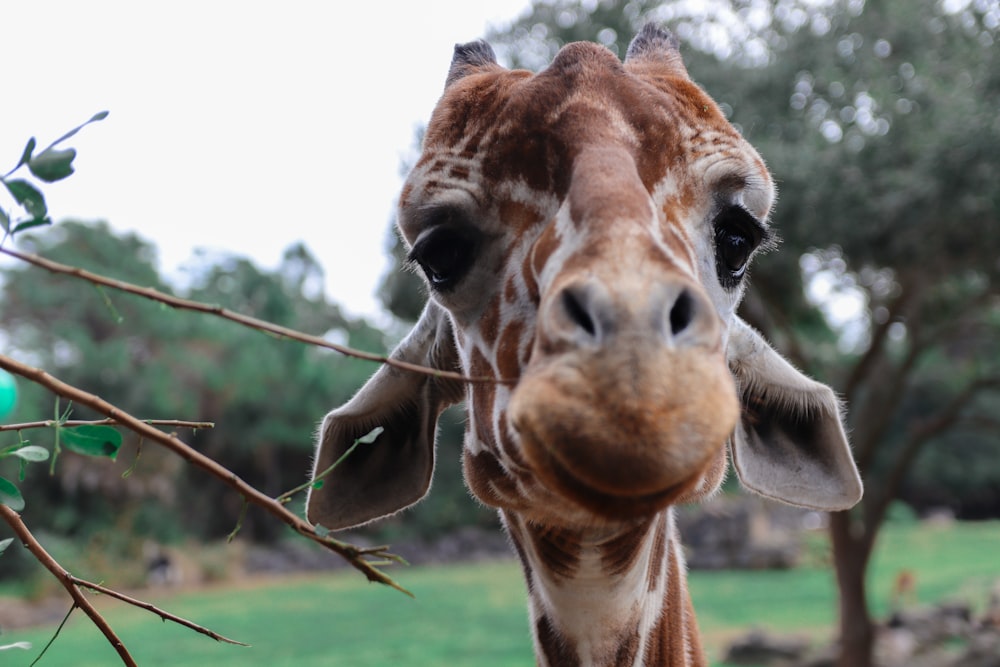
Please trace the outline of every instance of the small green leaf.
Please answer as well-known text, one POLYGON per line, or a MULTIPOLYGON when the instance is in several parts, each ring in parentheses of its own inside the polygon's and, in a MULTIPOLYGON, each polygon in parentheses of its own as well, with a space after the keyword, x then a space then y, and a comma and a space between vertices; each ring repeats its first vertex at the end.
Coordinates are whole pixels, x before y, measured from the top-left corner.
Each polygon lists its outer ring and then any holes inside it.
POLYGON ((0 477, 0 503, 7 506, 14 511, 18 512, 24 509, 25 505, 24 499, 17 487, 7 479, 0 477))
POLYGON ((41 192, 27 181, 20 179, 14 180, 4 180, 3 183, 16 201, 20 205, 34 218, 38 219, 46 217, 47 209, 44 198, 41 192))
POLYGON ((39 179, 45 182, 55 182, 70 176, 74 171, 72 163, 76 156, 76 149, 70 148, 61 150, 50 147, 28 160, 29 170, 39 179))
POLYGON ((101 425, 82 425, 74 427, 60 429, 62 442, 66 449, 83 455, 105 457, 115 460, 122 443, 122 434, 112 427, 101 425))
POLYGON ((311 488, 315 490, 318 490, 322 488, 324 484, 324 480, 322 479, 318 479, 320 480, 316 480, 312 485, 311 488))
POLYGON ((15 538, 8 538, 0 541, 0 555, 2 555, 5 551, 13 542, 15 538))
POLYGON ((369 444, 373 443, 384 430, 384 427, 378 426, 364 436, 361 437, 356 440, 357 443, 365 444, 369 444))
POLYGON ((52 225, 52 220, 48 216, 43 218, 35 218, 17 223, 10 232, 12 236, 17 233, 31 228, 48 225, 52 225))
POLYGON ((0 228, 2 228, 5 233, 9 233, 10 229, 10 219, 7 213, 0 207, 0 228))
POLYGON ((39 462, 47 460, 49 456, 48 450, 43 447, 35 445, 28 445, 13 451, 11 454, 29 462, 39 462))

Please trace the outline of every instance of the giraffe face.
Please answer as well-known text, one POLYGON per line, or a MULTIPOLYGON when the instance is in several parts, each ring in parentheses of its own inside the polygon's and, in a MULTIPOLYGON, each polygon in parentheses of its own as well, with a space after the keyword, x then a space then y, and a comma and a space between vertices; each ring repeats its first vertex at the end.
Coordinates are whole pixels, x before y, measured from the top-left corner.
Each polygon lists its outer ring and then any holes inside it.
POLYGON ((801 375, 735 314, 750 258, 771 238, 766 221, 775 192, 760 156, 730 127, 714 103, 688 79, 672 36, 650 24, 633 41, 624 65, 606 49, 586 44, 570 44, 539 75, 504 70, 483 42, 457 46, 446 88, 427 130, 424 149, 400 196, 399 227, 432 295, 419 321, 391 355, 396 361, 497 380, 472 384, 383 365, 349 402, 327 413, 320 428, 313 473, 325 482, 310 488, 306 516, 329 530, 356 526, 403 509, 426 495, 434 466, 436 421, 443 408, 466 398, 468 422, 463 456, 466 480, 474 495, 525 525, 633 532, 634 525, 673 502, 693 500, 717 488, 726 468, 726 440, 742 485, 772 499, 829 512, 853 507, 863 492, 832 389, 801 375), (375 443, 356 449, 355 443, 377 426, 383 429, 375 443))
POLYGON ((624 65, 606 49, 587 43, 564 47, 549 68, 537 75, 507 71, 477 54, 455 61, 449 83, 428 127, 422 156, 405 184, 400 202, 400 228, 436 302, 450 314, 462 369, 469 375, 495 377, 512 383, 468 387, 469 423, 465 456, 468 485, 483 501, 552 523, 617 520, 649 515, 683 496, 712 490, 722 478, 726 442, 737 424, 740 403, 726 357, 729 333, 750 258, 771 237, 766 221, 774 196, 770 177, 760 157, 726 120, 716 105, 689 80, 673 49, 654 44, 634 46, 624 65))

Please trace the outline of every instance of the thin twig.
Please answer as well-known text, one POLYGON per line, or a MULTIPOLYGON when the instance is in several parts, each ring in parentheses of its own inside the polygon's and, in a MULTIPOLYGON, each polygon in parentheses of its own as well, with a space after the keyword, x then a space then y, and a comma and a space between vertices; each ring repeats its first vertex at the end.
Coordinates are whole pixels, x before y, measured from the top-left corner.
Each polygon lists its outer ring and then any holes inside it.
POLYGON ((99 286, 105 286, 152 300, 180 310, 186 310, 210 314, 263 332, 335 351, 346 356, 385 364, 393 367, 439 378, 471 383, 508 383, 514 380, 500 380, 489 377, 468 377, 459 373, 426 367, 385 356, 361 351, 331 342, 323 338, 298 331, 263 320, 235 312, 218 305, 208 304, 174 296, 149 287, 144 287, 92 273, 80 268, 62 264, 31 253, 25 253, 0 246, 1 252, 53 273, 74 277, 99 286))
POLYGON ((90 589, 152 613, 160 617, 164 620, 174 622, 220 642, 246 647, 250 645, 221 635, 211 630, 161 609, 149 603, 131 597, 98 584, 70 575, 73 582, 77 586, 90 589))
MULTIPOLYGON (((164 420, 148 419, 143 421, 149 425, 179 428, 204 429, 212 429, 216 425, 212 422, 200 422, 176 420, 164 420)), ((18 431, 50 427, 57 425, 56 420, 45 420, 41 421, 29 422, 16 424, 0 425, 0 432, 9 431, 18 431)), ((86 425, 119 425, 118 421, 110 418, 98 420, 68 420, 59 424, 64 427, 72 427, 86 425)))
POLYGON ((22 363, 4 355, 0 355, 0 367, 44 387, 55 394, 70 399, 75 404, 84 405, 117 421, 119 425, 128 429, 171 450, 192 465, 205 471, 239 493, 246 501, 263 509, 301 535, 316 542, 337 553, 372 581, 385 584, 412 596, 412 594, 364 559, 364 555, 374 555, 380 558, 393 558, 392 554, 379 553, 374 554, 317 532, 316 528, 287 509, 283 504, 261 492, 213 459, 198 452, 172 434, 167 434, 100 398, 59 380, 42 370, 22 363))
POLYGON ((83 610, 116 651, 124 664, 133 667, 137 664, 115 632, 74 582, 74 577, 55 560, 48 553, 35 538, 16 512, 5 505, 0 504, 0 516, 12 529, 24 545, 40 563, 55 576, 71 596, 76 606, 83 610))
POLYGON ((57 627, 52 636, 35 659, 30 663, 29 667, 34 667, 44 656, 61 633, 73 612, 77 609, 75 602, 67 612, 57 627))

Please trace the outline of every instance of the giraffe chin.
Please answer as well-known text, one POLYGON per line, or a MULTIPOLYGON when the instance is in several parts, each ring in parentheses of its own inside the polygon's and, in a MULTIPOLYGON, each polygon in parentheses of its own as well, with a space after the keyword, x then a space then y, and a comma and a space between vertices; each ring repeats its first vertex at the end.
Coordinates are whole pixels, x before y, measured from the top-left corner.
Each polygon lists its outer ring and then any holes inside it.
POLYGON ((550 456, 544 464, 535 466, 536 474, 550 488, 601 519, 616 521, 625 521, 649 516, 673 504, 694 487, 701 479, 705 470, 699 471, 687 479, 654 493, 621 495, 602 492, 589 486, 560 464, 558 460, 550 456))
POLYGON ((716 461, 737 423, 739 406, 732 377, 724 363, 714 355, 668 352, 645 356, 643 364, 621 364, 614 353, 588 359, 591 364, 580 364, 577 356, 568 363, 561 359, 526 374, 512 394, 509 415, 528 463, 545 486, 602 517, 616 519, 633 518, 654 513, 691 491, 716 461))

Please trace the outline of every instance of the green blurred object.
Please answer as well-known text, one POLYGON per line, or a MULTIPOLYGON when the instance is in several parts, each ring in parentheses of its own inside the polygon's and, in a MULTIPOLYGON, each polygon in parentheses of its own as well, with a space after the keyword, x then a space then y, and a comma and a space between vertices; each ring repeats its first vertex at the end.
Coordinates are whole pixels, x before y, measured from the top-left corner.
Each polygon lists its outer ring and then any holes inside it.
POLYGON ((13 412, 15 406, 17 401, 17 387, 13 376, 6 371, 0 369, 0 419, 4 419, 13 412))

